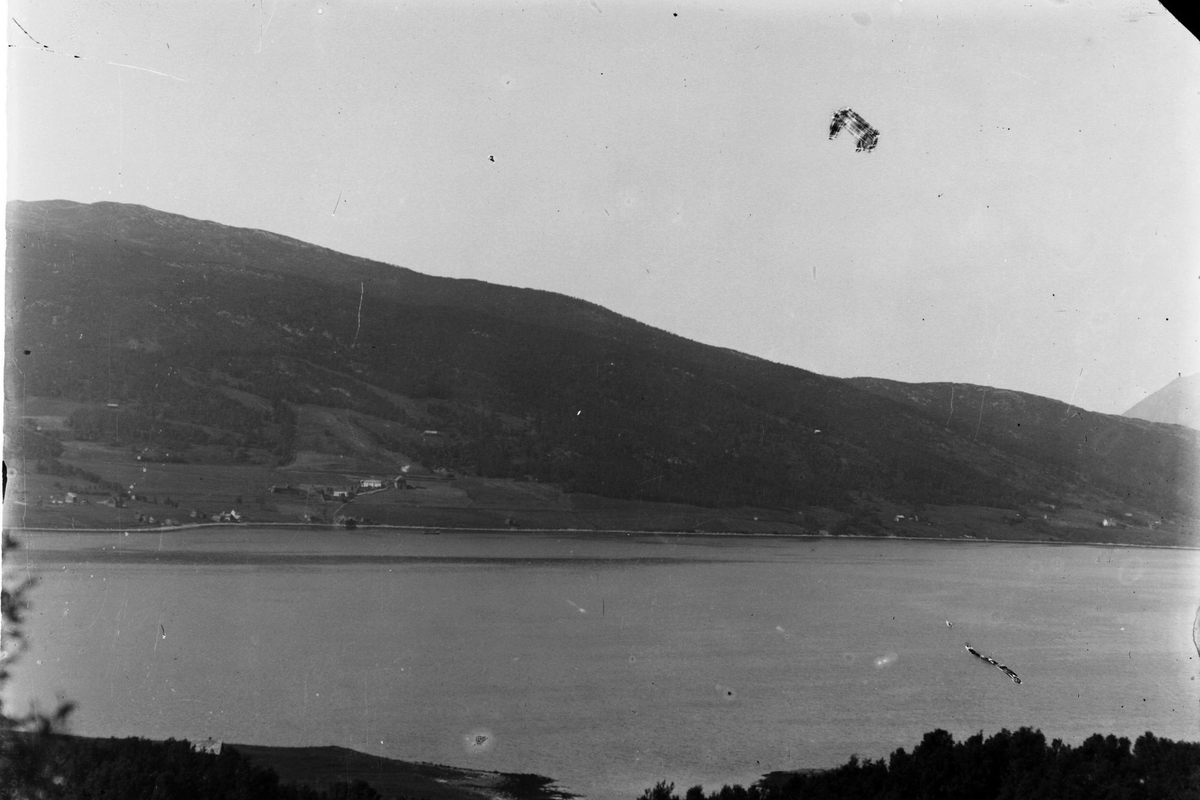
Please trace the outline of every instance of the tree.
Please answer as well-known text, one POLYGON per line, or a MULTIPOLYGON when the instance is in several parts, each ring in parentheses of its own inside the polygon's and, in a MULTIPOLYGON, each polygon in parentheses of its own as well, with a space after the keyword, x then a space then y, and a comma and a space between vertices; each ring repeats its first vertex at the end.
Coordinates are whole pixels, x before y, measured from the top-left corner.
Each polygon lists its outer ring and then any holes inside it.
POLYGON ((381 800, 381 795, 371 786, 359 778, 349 782, 340 782, 330 786, 329 795, 330 800, 381 800))
POLYGON ((678 795, 673 794, 674 784, 661 781, 652 788, 648 788, 644 790, 643 794, 639 800, 679 800, 678 795))
MULTIPOLYGON (((53 734, 64 729, 75 704, 61 701, 57 708, 48 715, 33 708, 23 714, 14 714, 0 705, 0 782, 0 796, 42 798, 53 796, 56 780, 61 780, 57 763, 51 756, 53 734)), ((4 650, 0 662, 0 691, 11 677, 10 667, 28 645, 23 629, 24 616, 30 607, 29 595, 37 580, 27 576, 10 589, 8 580, 0 590, 0 649, 4 650)), ((0 554, 7 554, 19 546, 6 530, 0 539, 0 554)))

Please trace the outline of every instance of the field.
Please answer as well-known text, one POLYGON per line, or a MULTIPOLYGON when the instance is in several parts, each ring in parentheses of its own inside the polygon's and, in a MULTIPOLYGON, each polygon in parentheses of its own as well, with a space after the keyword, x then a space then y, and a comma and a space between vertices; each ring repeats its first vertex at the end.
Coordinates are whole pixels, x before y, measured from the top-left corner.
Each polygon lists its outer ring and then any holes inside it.
MULTIPOLYGON (((45 461, 18 458, 10 461, 4 507, 7 528, 159 528, 237 520, 244 524, 335 524, 352 517, 356 524, 427 528, 653 531, 915 538, 1191 546, 1199 542, 1192 522, 1168 520, 1144 510, 1111 509, 1089 498, 1068 498, 1061 504, 1015 509, 968 506, 906 506, 863 495, 848 509, 812 507, 799 509, 721 508, 615 499, 562 491, 556 484, 431 472, 362 435, 362 422, 349 413, 305 408, 300 428, 304 444, 317 449, 301 449, 287 466, 273 465, 270 453, 251 451, 241 463, 165 463, 148 459, 133 448, 65 439, 57 468, 45 473, 45 461), (387 482, 383 490, 363 491, 359 482, 370 477, 387 482), (332 497, 335 490, 351 493, 351 497, 332 497)), ((70 435, 64 419, 78 404, 41 398, 29 402, 25 418, 60 436, 70 435)))

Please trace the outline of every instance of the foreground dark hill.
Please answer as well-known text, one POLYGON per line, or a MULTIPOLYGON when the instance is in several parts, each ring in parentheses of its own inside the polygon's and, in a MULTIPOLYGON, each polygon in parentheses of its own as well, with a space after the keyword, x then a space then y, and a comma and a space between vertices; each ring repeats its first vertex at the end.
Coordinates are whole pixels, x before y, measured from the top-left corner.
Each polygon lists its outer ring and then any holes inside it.
POLYGON ((1185 513, 1192 507, 1198 434, 1182 428, 1089 413, 1043 398, 967 385, 914 385, 831 378, 685 340, 590 304, 556 294, 441 278, 338 253, 269 233, 198 221, 137 206, 51 201, 8 205, 9 401, 32 398, 57 407, 62 430, 36 432, 30 409, 21 436, 9 436, 27 458, 54 451, 53 437, 106 443, 149 460, 303 466, 336 458, 359 469, 409 468, 553 483, 569 492, 712 507, 834 508, 859 518, 879 503, 965 505, 1026 509, 1069 502, 1115 514, 1127 508, 1142 518, 1185 513))
POLYGON ((501 797, 517 800, 567 800, 575 796, 555 785, 552 779, 532 774, 503 773, 384 758, 336 746, 284 747, 176 740, 158 741, 139 738, 98 738, 0 730, 0 775, 4 775, 5 798, 40 798, 60 800, 71 798, 120 798, 126 800, 169 798, 244 798, 256 800, 478 800, 501 797))
POLYGON ((1155 422, 1184 425, 1200 431, 1200 374, 1195 375, 1178 377, 1166 386, 1145 398, 1123 413, 1123 416, 1155 422))

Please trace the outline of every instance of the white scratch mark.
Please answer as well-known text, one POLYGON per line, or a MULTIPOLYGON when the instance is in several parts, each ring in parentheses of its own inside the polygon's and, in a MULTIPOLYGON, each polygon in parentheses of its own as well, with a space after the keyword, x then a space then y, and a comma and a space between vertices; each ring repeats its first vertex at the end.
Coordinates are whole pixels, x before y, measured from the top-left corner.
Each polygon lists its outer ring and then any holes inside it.
POLYGON ((352 350, 355 347, 361 326, 361 312, 363 297, 365 293, 365 283, 360 282, 360 301, 358 307, 358 322, 354 339, 351 346, 352 350))
POLYGON ((53 49, 34 38, 15 18, 11 18, 15 25, 32 41, 36 44, 36 48, 11 44, 9 48, 26 49, 32 49, 42 52, 79 60, 96 61, 103 64, 142 71, 183 82, 189 82, 185 79, 163 72, 139 66, 96 59, 87 58, 77 54, 62 52, 53 49))
POLYGON ((987 388, 985 386, 981 398, 981 404, 977 426, 974 436, 974 438, 977 438, 981 425, 985 405, 987 388))
POLYGON ((259 6, 260 10, 260 39, 256 52, 261 54, 263 38, 273 19, 277 7, 277 3, 273 5, 271 14, 264 25, 262 20, 263 4, 260 0, 259 6))
POLYGON ((1073 408, 1073 400, 1075 395, 1084 370, 1081 368, 1075 382, 1070 396, 1068 402, 1068 412, 1072 406, 1073 408))
MULTIPOLYGON (((142 71, 161 76, 166 77, 182 82, 189 82, 185 79, 163 72, 143 67, 115 62, 103 61, 104 64, 142 71)), ((79 55, 73 57, 83 59, 79 55)))

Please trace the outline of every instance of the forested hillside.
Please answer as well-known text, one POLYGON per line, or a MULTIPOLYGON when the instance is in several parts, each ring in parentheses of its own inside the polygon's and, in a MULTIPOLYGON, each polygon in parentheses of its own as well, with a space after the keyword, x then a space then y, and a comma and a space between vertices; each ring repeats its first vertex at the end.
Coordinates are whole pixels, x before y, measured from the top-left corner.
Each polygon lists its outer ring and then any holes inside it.
MULTIPOLYGON (((419 467, 555 483, 567 490, 621 498, 721 506, 852 508, 866 496, 898 503, 966 504, 1010 508, 1074 496, 1173 514, 1191 509, 1198 448, 1196 431, 1077 410, 1055 401, 968 385, 921 386, 835 379, 685 340, 576 299, 544 292, 425 276, 410 270, 352 257, 265 232, 232 228, 130 205, 53 202, 8 204, 9 403, 36 396, 69 404, 66 428, 50 437, 117 444, 162 460, 288 464, 320 437, 298 441, 297 422, 309 408, 353 411, 358 437, 419 467)), ((9 447, 54 449, 27 419, 23 436, 9 423, 9 447)))

